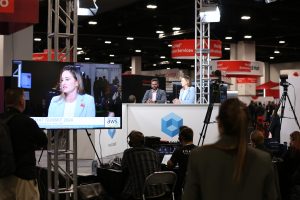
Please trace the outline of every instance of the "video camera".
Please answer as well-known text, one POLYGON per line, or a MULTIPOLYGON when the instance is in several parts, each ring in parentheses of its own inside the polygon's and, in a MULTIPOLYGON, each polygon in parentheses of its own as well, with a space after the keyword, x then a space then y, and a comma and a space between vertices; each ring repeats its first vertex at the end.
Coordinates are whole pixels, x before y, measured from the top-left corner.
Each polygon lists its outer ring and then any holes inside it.
POLYGON ((281 79, 280 85, 284 87, 287 87, 291 84, 287 82, 288 76, 287 74, 281 74, 280 77, 280 81, 281 79))

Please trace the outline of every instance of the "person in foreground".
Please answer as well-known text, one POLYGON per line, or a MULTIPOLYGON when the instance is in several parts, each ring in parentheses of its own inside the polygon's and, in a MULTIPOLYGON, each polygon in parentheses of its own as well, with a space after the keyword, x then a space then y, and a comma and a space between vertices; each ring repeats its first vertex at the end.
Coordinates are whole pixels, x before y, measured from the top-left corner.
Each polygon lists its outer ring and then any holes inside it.
POLYGON ((293 131, 290 135, 290 145, 287 151, 283 156, 283 165, 281 171, 281 176, 282 188, 281 186, 282 192, 282 199, 295 200, 299 200, 300 198, 300 132, 298 131, 293 131))
MULTIPOLYGON (((122 194, 123 199, 133 200, 136 199, 141 199, 143 187, 146 177, 152 173, 160 170, 160 163, 159 156, 158 152, 148 148, 144 148, 144 136, 142 132, 136 131, 131 131, 127 138, 129 139, 128 143, 131 148, 125 150, 123 156, 121 165, 123 174, 126 178, 126 182, 122 194)), ((161 193, 161 188, 149 188, 148 193, 149 195, 153 195, 161 193)))
POLYGON ((164 103, 168 100, 166 98, 166 94, 165 90, 159 89, 159 80, 157 78, 153 78, 151 81, 151 89, 146 91, 142 100, 142 103, 164 103))
POLYGON ((191 152, 188 165, 187 174, 183 196, 183 200, 218 200, 222 199, 239 200, 273 200, 278 199, 274 177, 274 173, 270 155, 262 151, 253 148, 247 145, 247 140, 246 135, 248 123, 248 115, 246 105, 236 98, 225 101, 221 106, 217 119, 220 139, 215 143, 210 145, 206 145, 196 149, 191 152))
POLYGON ((18 89, 8 89, 5 94, 5 100, 6 108, 5 113, 1 115, 1 118, 13 117, 6 123, 10 131, 12 146, 14 154, 15 164, 16 168, 13 174, 0 179, 0 200, 39 200, 40 198, 37 180, 36 164, 35 151, 47 145, 47 135, 40 129, 35 121, 26 115, 22 114, 26 105, 24 95, 22 89, 16 88, 18 89))
POLYGON ((176 97, 173 101, 174 104, 193 104, 195 100, 195 88, 191 86, 191 80, 189 76, 185 75, 181 78, 181 83, 182 87, 180 91, 180 94, 178 100, 176 97))
POLYGON ((81 73, 79 69, 73 66, 68 65, 63 68, 60 79, 60 85, 61 95, 55 96, 51 99, 50 105, 48 111, 48 117, 95 117, 95 105, 94 98, 90 95, 84 93, 84 88, 81 73))
POLYGON ((181 146, 174 151, 170 159, 167 163, 167 167, 170 169, 174 169, 174 168, 178 163, 178 176, 176 185, 175 192, 176 199, 180 199, 184 183, 186 172, 188 160, 190 154, 193 149, 197 147, 193 143, 193 131, 190 127, 184 126, 182 126, 178 129, 180 130, 179 135, 179 140, 181 144, 181 146))

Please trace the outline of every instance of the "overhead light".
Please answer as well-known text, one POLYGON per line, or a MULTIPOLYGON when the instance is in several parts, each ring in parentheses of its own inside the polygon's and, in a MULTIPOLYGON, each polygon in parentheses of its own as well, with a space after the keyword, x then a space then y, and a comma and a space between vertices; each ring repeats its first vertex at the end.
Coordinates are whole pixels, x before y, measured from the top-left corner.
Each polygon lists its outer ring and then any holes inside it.
POLYGON ((226 36, 225 39, 227 40, 231 40, 233 38, 230 36, 226 36))
POLYGON ((172 44, 168 44, 168 47, 172 47, 172 44))
POLYGON ((157 64, 153 64, 153 66, 157 66, 157 64))
POLYGON ((265 0, 265 3, 269 4, 268 3, 276 2, 278 0, 265 0))
POLYGON ((209 6, 202 7, 201 11, 200 9, 200 18, 202 22, 208 22, 206 23, 216 22, 220 22, 220 12, 218 6, 214 5, 211 5, 209 6))
POLYGON ((191 65, 191 68, 194 68, 194 65, 191 65))
POLYGON ((249 16, 245 16, 247 15, 243 16, 240 18, 243 20, 250 20, 252 18, 249 16))
POLYGON ((88 61, 89 60, 91 59, 88 57, 83 58, 88 61))
POLYGON ((178 31, 182 29, 179 27, 173 27, 172 30, 174 31, 178 31))
POLYGON ((229 51, 230 49, 230 47, 225 47, 224 50, 229 51))
POLYGON ((103 43, 107 44, 111 44, 111 41, 106 41, 103 43))
POLYGON ((112 57, 116 56, 113 54, 108 55, 111 57, 112 57))
POLYGON ((184 33, 181 31, 175 31, 174 30, 173 35, 180 35, 184 33))
POLYGON ((170 70, 170 67, 165 68, 168 70, 170 70))
POLYGON ((146 7, 149 9, 156 9, 157 7, 157 5, 152 4, 148 4, 146 7))
POLYGON ((82 51, 79 51, 78 50, 77 55, 81 55, 84 54, 84 51, 80 50, 82 51))
POLYGON ((140 53, 142 51, 138 49, 135 50, 136 53, 140 53))
POLYGON ((156 33, 159 34, 163 34, 164 32, 165 31, 157 30, 156 33))
POLYGON ((110 64, 116 64, 114 62, 110 62, 110 64))
POLYGON ((34 38, 34 41, 40 42, 41 40, 41 38, 34 38))
POLYGON ((165 59, 167 57, 163 56, 160 56, 161 59, 165 59))
POLYGON ((159 39, 166 37, 166 35, 162 33, 163 34, 159 34, 158 38, 159 36, 159 39))
POLYGON ((82 50, 82 48, 81 47, 77 47, 77 50, 82 50))
POLYGON ((88 24, 93 25, 97 25, 97 22, 95 21, 89 21, 88 24))
POLYGON ((130 40, 134 40, 134 38, 132 37, 128 37, 125 39, 130 40))
POLYGON ((245 35, 244 38, 247 39, 251 39, 253 37, 250 35, 245 35))
POLYGON ((275 55, 276 54, 279 54, 281 52, 278 50, 274 50, 275 55))
POLYGON ((272 56, 269 57, 271 60, 275 58, 272 56))
POLYGON ((177 64, 181 64, 181 61, 176 61, 177 64))
POLYGON ((286 42, 284 40, 280 40, 279 42, 280 44, 284 44, 286 42))
POLYGON ((134 67, 131 66, 128 68, 132 69, 134 67))

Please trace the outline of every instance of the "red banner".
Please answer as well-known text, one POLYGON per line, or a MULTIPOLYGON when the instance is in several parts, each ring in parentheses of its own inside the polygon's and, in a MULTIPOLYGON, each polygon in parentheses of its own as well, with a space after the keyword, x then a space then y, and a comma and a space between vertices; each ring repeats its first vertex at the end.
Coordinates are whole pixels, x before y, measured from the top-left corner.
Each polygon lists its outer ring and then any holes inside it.
MULTIPOLYGON (((48 61, 48 50, 46 49, 45 48, 44 52, 38 53, 33 53, 32 58, 32 60, 37 61, 48 61)), ((66 54, 64 53, 59 53, 59 58, 57 59, 61 62, 65 62, 67 61, 66 56, 66 54)), ((54 60, 54 50, 52 50, 51 55, 51 60, 54 60)))
POLYGON ((257 78, 255 77, 238 77, 240 78, 236 78, 236 83, 240 84, 241 83, 256 83, 257 82, 257 78))
POLYGON ((222 71, 233 72, 251 72, 251 62, 249 61, 232 61, 228 60, 230 61, 217 61, 217 69, 222 71))
POLYGON ((38 23, 39 17, 39 0, 0 0, 0 34, 7 35, 5 34, 10 34, 25 28, 32 25, 36 23, 38 23))
MULTIPOLYGON (((172 50, 171 54, 172 58, 177 59, 194 59, 195 53, 195 40, 193 39, 188 39, 186 40, 180 40, 172 41, 172 50)), ((222 56, 222 44, 220 40, 210 40, 210 57, 213 58, 221 58, 222 56)))
POLYGON ((13 13, 14 11, 14 0, 0 0, 0 13, 13 13))

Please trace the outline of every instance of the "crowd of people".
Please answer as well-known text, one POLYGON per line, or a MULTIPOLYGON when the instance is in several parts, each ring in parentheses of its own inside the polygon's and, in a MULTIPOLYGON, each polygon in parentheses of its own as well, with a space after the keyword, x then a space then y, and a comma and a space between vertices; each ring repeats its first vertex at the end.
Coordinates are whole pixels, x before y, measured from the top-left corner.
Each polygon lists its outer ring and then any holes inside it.
MULTIPOLYGON (((259 129, 255 129, 250 136, 251 144, 248 143, 247 133, 251 119, 247 105, 236 98, 229 99, 222 103, 217 118, 219 133, 219 140, 215 143, 198 147, 193 144, 193 131, 190 127, 184 126, 180 127, 179 134, 179 139, 181 146, 174 151, 166 166, 168 170, 173 170, 176 165, 178 167, 177 176, 177 183, 175 189, 175 196, 177 200, 187 200, 206 199, 210 200, 219 199, 244 199, 242 200, 265 199, 274 200, 278 199, 289 200, 300 199, 300 132, 296 131, 290 134, 291 138, 291 142, 288 150, 281 156, 280 165, 272 160, 272 152, 264 146, 264 142, 265 136, 263 131, 259 129)), ((143 181, 150 174, 161 169, 159 165, 158 153, 145 147, 143 141, 144 136, 141 132, 133 131, 128 135, 130 148, 125 151, 122 163, 123 170, 127 173, 126 186, 122 195, 126 199, 138 199, 141 197, 143 181), (133 135, 138 135, 139 141, 138 146, 132 145, 133 135), (131 186, 131 190, 128 190, 128 186, 131 186)))
MULTIPOLYGON (((207 200, 232 199, 254 200, 296 200, 300 199, 300 131, 295 131, 290 134, 290 144, 288 150, 282 155, 279 167, 272 162, 272 152, 264 146, 265 132, 258 124, 265 123, 273 123, 278 107, 270 101, 265 107, 260 103, 251 102, 248 106, 235 97, 227 100, 221 104, 217 118, 219 138, 215 143, 198 147, 193 144, 193 130, 187 126, 180 127, 178 137, 181 146, 174 151, 166 166, 169 171, 178 168, 175 192, 176 200, 196 200, 200 199, 207 200), (248 142, 248 135, 249 125, 256 128, 250 135, 250 146, 248 142)), ((47 144, 47 138, 44 132, 39 128, 35 121, 23 114, 25 107, 24 93, 22 89, 10 89, 5 92, 6 111, 0 118, 6 118, 10 115, 15 115, 8 124, 10 131, 14 156, 16 160, 16 170, 4 177, 0 177, 0 199, 39 199, 39 195, 36 172, 34 151, 43 147, 47 144)), ((148 175, 161 170, 161 161, 158 151, 145 146, 145 139, 144 134, 134 129, 127 135, 129 148, 124 151, 121 166, 125 181, 125 185, 120 198, 127 200, 141 199, 145 180, 148 175)), ((76 102, 78 97, 85 95, 92 98, 90 95, 81 93, 81 77, 73 67, 65 67, 61 75, 61 82, 60 87, 62 94, 53 98, 49 110, 49 115, 59 112, 51 110, 63 99, 65 104, 70 102, 76 102)), ((159 82, 154 78, 151 82, 152 89, 145 93, 145 103, 155 103, 166 97, 163 92, 158 90, 159 82)), ((183 77, 181 82, 183 87, 179 98, 175 100, 183 104, 191 94, 188 77, 183 77)), ((146 195, 155 195, 170 189, 160 186, 153 186, 146 189, 146 195)), ((69 113, 57 107, 56 110, 60 110, 62 115, 74 116, 77 112, 69 113)), ((118 95, 114 94, 111 99, 115 101, 118 95)), ((121 93, 121 86, 114 91, 121 93)), ((66 107, 76 107, 75 103, 71 105, 66 107)))

